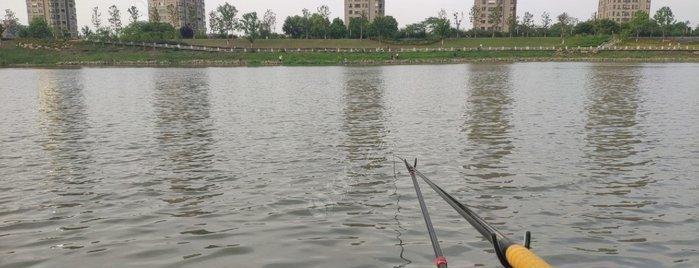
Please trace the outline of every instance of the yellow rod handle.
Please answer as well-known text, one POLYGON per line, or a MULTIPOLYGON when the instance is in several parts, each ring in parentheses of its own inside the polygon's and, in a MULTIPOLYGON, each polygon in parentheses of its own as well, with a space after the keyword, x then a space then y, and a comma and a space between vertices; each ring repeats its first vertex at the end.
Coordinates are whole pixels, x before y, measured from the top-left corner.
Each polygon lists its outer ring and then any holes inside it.
POLYGON ((505 254, 506 258, 510 265, 514 268, 550 268, 551 266, 542 259, 536 255, 528 249, 520 245, 513 245, 508 247, 505 254))

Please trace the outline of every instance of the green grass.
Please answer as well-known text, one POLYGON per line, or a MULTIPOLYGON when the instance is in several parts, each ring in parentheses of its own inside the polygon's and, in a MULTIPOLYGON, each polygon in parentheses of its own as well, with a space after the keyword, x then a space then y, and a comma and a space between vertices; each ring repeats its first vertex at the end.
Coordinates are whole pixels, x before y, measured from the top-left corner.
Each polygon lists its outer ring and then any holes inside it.
POLYGON ((699 41, 670 40, 664 41, 660 39, 639 39, 637 42, 635 38, 629 38, 623 41, 616 45, 619 46, 624 46, 635 47, 639 46, 644 47, 652 46, 653 47, 662 47, 675 46, 679 45, 684 48, 684 47, 689 46, 690 48, 699 49, 699 41))
POLYGON ((0 66, 41 66, 90 65, 98 64, 107 65, 122 65, 193 66, 211 66, 215 65, 230 66, 238 66, 277 65, 279 56, 283 56, 283 65, 336 65, 345 63, 352 64, 398 64, 476 61, 559 60, 583 60, 587 59, 600 60, 608 59, 613 60, 631 59, 636 60, 656 60, 699 61, 699 55, 691 52, 671 51, 650 52, 642 51, 603 51, 598 54, 570 52, 560 54, 554 51, 473 51, 413 52, 399 53, 398 60, 392 59, 395 53, 333 53, 315 52, 293 53, 241 53, 205 52, 165 49, 147 49, 132 47, 122 47, 79 42, 71 43, 69 47, 58 51, 45 49, 29 49, 17 47, 15 42, 4 42, 0 50, 0 66))
MULTIPOLYGON (((448 48, 452 47, 457 48, 467 47, 472 48, 481 46, 488 47, 535 47, 544 46, 548 47, 555 46, 568 46, 572 47, 579 46, 597 46, 609 40, 608 36, 587 36, 583 37, 567 37, 564 45, 559 37, 534 37, 492 38, 471 38, 449 39, 445 40, 443 47, 448 48)), ((423 45, 418 45, 391 41, 382 43, 372 40, 344 39, 264 39, 255 41, 252 47, 259 48, 284 48, 288 49, 305 48, 384 48, 388 47, 393 48, 423 48, 428 47, 433 48, 442 46, 441 42, 437 41, 428 43, 423 45)), ((222 39, 198 39, 196 40, 184 40, 185 43, 193 45, 220 47, 233 47, 246 48, 250 47, 250 43, 246 40, 242 39, 226 40, 222 39)))

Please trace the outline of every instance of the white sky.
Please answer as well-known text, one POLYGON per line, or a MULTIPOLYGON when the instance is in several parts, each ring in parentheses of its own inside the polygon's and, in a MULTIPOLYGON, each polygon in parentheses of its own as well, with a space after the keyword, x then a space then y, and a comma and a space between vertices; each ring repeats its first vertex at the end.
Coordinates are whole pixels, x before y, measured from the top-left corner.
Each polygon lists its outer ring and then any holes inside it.
MULTIPOLYGON (((324 4, 329 6, 332 12, 331 17, 343 17, 343 6, 344 0, 228 0, 233 5, 242 13, 256 11, 261 15, 267 9, 272 9, 277 15, 277 32, 281 31, 281 26, 285 18, 290 15, 300 14, 303 7, 315 12, 316 7, 324 4)), ((468 11, 473 4, 473 0, 386 0, 387 15, 395 16, 401 26, 420 21, 427 17, 436 15, 440 9, 444 8, 450 14, 454 11, 462 11, 467 15, 468 11)), ((582 21, 590 18, 597 8, 597 0, 519 0, 518 13, 520 17, 527 11, 534 13, 536 22, 540 23, 541 12, 548 11, 553 17, 563 12, 567 12, 582 21)), ((91 18, 91 10, 94 6, 98 6, 102 12, 103 23, 106 23, 107 7, 116 4, 122 13, 124 23, 128 20, 126 9, 132 5, 137 6, 145 18, 147 11, 147 0, 76 0, 79 26, 89 25, 91 18)), ((652 13, 662 6, 670 6, 678 20, 683 21, 689 20, 695 27, 699 21, 699 0, 652 0, 652 13)), ((4 9, 12 9, 23 24, 27 24, 27 15, 25 0, 0 0, 0 10, 4 16, 4 9)), ((205 0, 207 12, 213 9, 226 0, 205 0)), ((469 24, 466 18, 463 23, 469 24)))

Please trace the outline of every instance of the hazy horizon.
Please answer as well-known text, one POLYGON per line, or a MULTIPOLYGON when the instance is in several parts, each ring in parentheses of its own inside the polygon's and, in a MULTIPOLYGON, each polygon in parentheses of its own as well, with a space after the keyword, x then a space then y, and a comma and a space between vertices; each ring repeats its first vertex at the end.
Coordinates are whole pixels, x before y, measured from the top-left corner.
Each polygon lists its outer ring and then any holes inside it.
MULTIPOLYGON (((461 27, 470 27, 468 20, 468 11, 472 5, 473 0, 434 0, 430 1, 402 0, 398 5, 391 0, 387 0, 386 7, 386 14, 393 16, 397 19, 401 27, 407 24, 418 22, 428 17, 436 15, 440 9, 444 9, 451 15, 454 11, 463 12, 467 16, 461 27)), ((241 14, 254 11, 261 15, 269 8, 277 14, 277 32, 281 32, 284 19, 290 15, 300 14, 303 7, 313 11, 320 5, 328 5, 331 10, 331 18, 338 17, 343 18, 343 0, 296 0, 279 2, 279 0, 248 0, 244 1, 227 1, 236 7, 241 14)), ((517 12, 520 19, 527 10, 534 14, 536 23, 540 25, 541 15, 545 10, 553 16, 565 12, 583 21, 589 19, 597 9, 597 0, 556 1, 552 0, 525 0, 519 2, 517 12)), ((142 20, 147 19, 147 0, 76 0, 79 26, 91 25, 91 9, 96 6, 100 8, 102 15, 103 23, 106 23, 107 15, 107 8, 112 5, 117 5, 121 11, 124 24, 128 21, 126 9, 133 4, 142 12, 142 20)), ((651 7, 653 13, 662 6, 667 6, 671 7, 678 21, 690 21, 692 26, 696 27, 699 20, 699 0, 654 0, 651 7)), ((4 14, 4 9, 11 9, 16 13, 21 23, 27 24, 27 14, 25 0, 0 0, 0 9, 4 14)), ((220 4, 227 2, 224 0, 205 0, 207 13, 220 4)))

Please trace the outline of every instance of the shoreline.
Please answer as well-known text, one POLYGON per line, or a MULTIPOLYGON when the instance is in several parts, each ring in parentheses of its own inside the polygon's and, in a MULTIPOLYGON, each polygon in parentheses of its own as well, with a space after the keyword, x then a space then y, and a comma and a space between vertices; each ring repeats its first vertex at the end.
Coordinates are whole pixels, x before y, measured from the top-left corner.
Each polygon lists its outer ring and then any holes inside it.
POLYGON ((117 62, 99 61, 62 62, 47 64, 36 64, 32 63, 0 65, 0 69, 19 68, 75 69, 92 67, 119 68, 128 68, 132 67, 141 68, 197 68, 220 67, 283 67, 328 66, 336 67, 343 66, 387 66, 410 65, 441 65, 475 63, 511 63, 534 62, 603 62, 612 63, 616 62, 623 63, 699 63, 699 58, 614 58, 578 57, 507 57, 503 58, 462 58, 440 59, 419 59, 397 60, 371 60, 331 63, 309 61, 304 63, 287 63, 275 61, 253 62, 241 60, 235 61, 220 61, 198 60, 174 62, 162 61, 121 61, 117 62))
POLYGON ((484 50, 448 51, 373 52, 242 52, 191 51, 175 49, 145 48, 105 45, 98 45, 86 42, 68 43, 51 43, 40 45, 27 45, 16 41, 0 45, 0 68, 69 68, 92 67, 251 67, 274 66, 373 66, 396 65, 429 65, 444 64, 530 62, 645 62, 656 63, 699 62, 699 50, 642 51, 638 50, 622 51, 603 50, 599 51, 559 50, 512 50, 496 51, 484 50))

